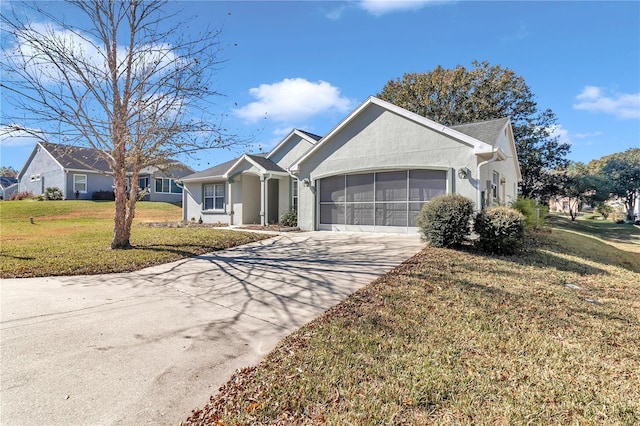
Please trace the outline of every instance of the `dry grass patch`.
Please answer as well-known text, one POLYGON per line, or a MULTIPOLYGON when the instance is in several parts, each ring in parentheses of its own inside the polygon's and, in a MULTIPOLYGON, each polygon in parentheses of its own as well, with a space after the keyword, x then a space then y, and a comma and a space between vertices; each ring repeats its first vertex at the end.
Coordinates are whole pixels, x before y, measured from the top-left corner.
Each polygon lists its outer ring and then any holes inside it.
POLYGON ((539 234, 534 246, 522 255, 496 258, 470 252, 428 248, 284 340, 260 365, 238 372, 205 407, 196 411, 184 424, 448 424, 640 424, 640 257, 584 236, 558 231, 551 234, 539 234), (587 250, 592 254, 586 259, 581 256, 587 250))

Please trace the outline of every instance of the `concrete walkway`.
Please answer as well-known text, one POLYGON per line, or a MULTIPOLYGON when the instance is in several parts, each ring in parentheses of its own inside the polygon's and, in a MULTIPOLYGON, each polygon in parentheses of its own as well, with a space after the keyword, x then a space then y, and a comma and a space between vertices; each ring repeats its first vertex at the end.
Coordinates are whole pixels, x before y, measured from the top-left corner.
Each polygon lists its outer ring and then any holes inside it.
POLYGON ((89 424, 174 425, 185 419, 194 408, 203 406, 236 369, 256 364, 283 338, 353 292, 416 253, 423 245, 416 236, 308 232, 284 234, 272 239, 212 254, 147 269, 138 272, 106 275, 2 280, 0 287, 0 425, 85 425, 89 424))

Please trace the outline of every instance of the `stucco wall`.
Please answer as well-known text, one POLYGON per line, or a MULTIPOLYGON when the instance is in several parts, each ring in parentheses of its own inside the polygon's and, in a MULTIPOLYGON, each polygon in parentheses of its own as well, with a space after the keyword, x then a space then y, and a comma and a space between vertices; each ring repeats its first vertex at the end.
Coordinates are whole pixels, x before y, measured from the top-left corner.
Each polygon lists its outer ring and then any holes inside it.
MULTIPOLYGON (((67 173, 65 199, 75 199, 74 182, 73 175, 85 175, 87 179, 87 192, 79 194, 79 199, 84 200, 88 200, 92 199, 93 192, 98 191, 113 191, 113 176, 88 172, 75 172, 71 171, 67 173)), ((48 183, 46 187, 49 187, 48 183)))
POLYGON ((215 181, 217 182, 195 183, 185 183, 183 191, 185 192, 183 199, 183 203, 187 203, 183 207, 185 213, 183 218, 186 220, 193 220, 197 221, 202 218, 203 223, 230 223, 229 210, 227 205, 228 201, 228 183, 227 185, 226 198, 225 202, 226 210, 223 212, 211 212, 203 211, 203 185, 210 183, 223 183, 225 182, 215 181))
POLYGON ((43 194, 47 187, 58 187, 64 194, 65 198, 68 198, 68 193, 65 182, 65 176, 63 170, 47 152, 38 145, 36 151, 31 161, 25 165, 26 168, 21 171, 22 175, 19 181, 19 192, 29 191, 36 195, 43 194), (31 181, 31 177, 40 174, 40 180, 31 181))
POLYGON ((310 142, 294 134, 272 155, 267 156, 269 159, 286 170, 313 146, 310 142))
POLYGON ((285 178, 279 179, 279 209, 278 219, 285 213, 292 209, 291 200, 291 180, 290 176, 285 178))
POLYGON ((450 171, 447 192, 455 192, 476 200, 476 191, 473 179, 458 179, 456 171, 462 167, 467 167, 475 176, 477 163, 473 148, 447 136, 399 116, 376 105, 371 105, 337 134, 300 165, 299 180, 308 178, 312 184, 309 188, 300 184, 299 217, 299 225, 303 230, 315 229, 317 204, 314 192, 318 179, 336 174, 383 170, 420 169, 431 168, 450 171))
POLYGON ((253 175, 242 175, 242 198, 243 206, 242 215, 237 217, 237 219, 241 219, 243 224, 261 224, 261 217, 260 215, 261 209, 260 205, 261 201, 260 189, 261 189, 260 177, 253 175))

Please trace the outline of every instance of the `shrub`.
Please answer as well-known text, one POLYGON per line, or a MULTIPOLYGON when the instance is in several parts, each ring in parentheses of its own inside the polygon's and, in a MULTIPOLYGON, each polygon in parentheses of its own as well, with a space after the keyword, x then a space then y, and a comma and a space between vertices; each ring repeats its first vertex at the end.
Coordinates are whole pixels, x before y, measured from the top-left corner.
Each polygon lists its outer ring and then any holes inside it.
POLYGON ((62 200, 63 198, 63 194, 61 190, 57 187, 47 187, 44 194, 44 199, 47 200, 62 200))
POLYGON ((95 201, 114 201, 115 199, 115 193, 112 191, 99 190, 101 191, 94 191, 92 194, 92 200, 95 201))
POLYGON ((23 191, 21 192, 16 192, 12 194, 11 195, 8 200, 11 201, 17 200, 30 199, 34 198, 34 194, 30 191, 23 191))
POLYGON ((526 229, 527 230, 543 228, 545 224, 545 219, 549 212, 549 208, 546 206, 539 203, 533 199, 522 197, 520 197, 511 204, 511 208, 516 210, 524 216, 526 229))
POLYGON ((472 200, 463 196, 456 194, 446 194, 435 197, 430 201, 425 204, 419 214, 417 222, 423 240, 436 247, 451 247, 458 246, 469 239, 471 228, 471 220, 474 213, 474 204, 472 200))
POLYGON ((525 240, 526 217, 518 211, 514 209, 500 206, 491 208, 479 213, 476 218, 474 225, 474 230, 478 235, 476 242, 477 247, 481 250, 489 253, 508 254, 513 254, 519 251, 523 247, 525 240))
POLYGON ((596 208, 595 211, 599 214, 606 220, 609 216, 609 215, 613 213, 613 207, 608 204, 604 203, 599 203, 596 208))
POLYGON ((280 218, 280 225, 286 227, 296 227, 297 225, 297 212, 294 210, 290 210, 282 215, 280 218))

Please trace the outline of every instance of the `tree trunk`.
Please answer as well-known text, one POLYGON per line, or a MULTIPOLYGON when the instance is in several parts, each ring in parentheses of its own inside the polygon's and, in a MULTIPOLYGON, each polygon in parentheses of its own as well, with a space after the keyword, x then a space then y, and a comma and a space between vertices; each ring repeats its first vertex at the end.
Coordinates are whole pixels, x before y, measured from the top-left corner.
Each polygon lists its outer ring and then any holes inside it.
POLYGON ((125 181, 125 172, 121 169, 114 172, 115 211, 113 236, 111 244, 111 249, 126 249, 131 248, 130 241, 130 226, 128 226, 127 215, 127 197, 125 181))

